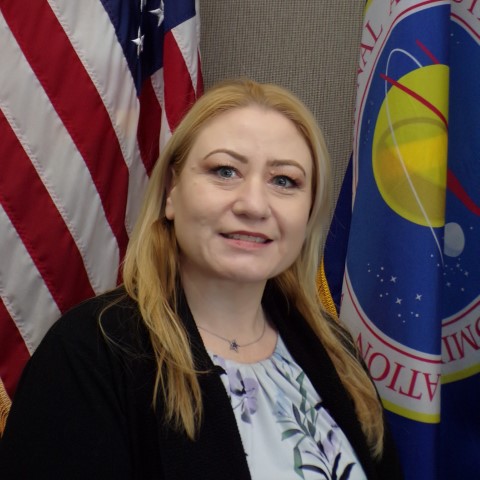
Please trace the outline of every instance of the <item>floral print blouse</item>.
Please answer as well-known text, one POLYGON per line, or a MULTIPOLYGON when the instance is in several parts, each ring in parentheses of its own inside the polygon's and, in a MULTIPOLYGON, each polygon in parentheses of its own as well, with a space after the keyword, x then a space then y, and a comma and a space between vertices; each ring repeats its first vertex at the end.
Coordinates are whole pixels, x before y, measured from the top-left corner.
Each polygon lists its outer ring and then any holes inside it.
POLYGON ((236 419, 251 474, 253 480, 292 480, 297 479, 366 480, 365 474, 347 438, 323 406, 322 401, 305 374, 292 358, 280 336, 275 350, 270 358, 253 364, 240 363, 209 353, 213 363, 223 368, 221 378, 229 396, 236 419))

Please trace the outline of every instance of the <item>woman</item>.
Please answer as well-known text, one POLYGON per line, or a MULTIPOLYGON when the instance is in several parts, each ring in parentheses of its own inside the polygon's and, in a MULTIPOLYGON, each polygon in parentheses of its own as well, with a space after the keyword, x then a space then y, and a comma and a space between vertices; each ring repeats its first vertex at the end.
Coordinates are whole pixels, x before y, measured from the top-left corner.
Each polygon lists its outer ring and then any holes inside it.
POLYGON ((1 447, 0 464, 9 478, 191 479, 400 478, 396 456, 384 428, 382 406, 347 332, 323 312, 316 293, 315 278, 322 235, 328 218, 328 160, 324 141, 311 114, 297 98, 279 87, 242 81, 223 84, 206 93, 192 108, 173 135, 152 174, 143 208, 129 244, 123 270, 124 287, 76 306, 53 326, 27 366, 15 397, 1 447))

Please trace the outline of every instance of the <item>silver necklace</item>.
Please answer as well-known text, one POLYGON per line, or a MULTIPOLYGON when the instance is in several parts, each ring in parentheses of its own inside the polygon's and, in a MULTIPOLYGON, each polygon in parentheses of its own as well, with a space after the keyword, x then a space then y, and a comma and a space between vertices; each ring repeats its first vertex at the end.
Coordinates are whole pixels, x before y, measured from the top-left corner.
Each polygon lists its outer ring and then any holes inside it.
POLYGON ((259 337, 256 339, 248 343, 240 345, 235 338, 231 340, 227 338, 217 334, 201 326, 197 325, 198 328, 224 341, 228 343, 230 350, 234 351, 238 354, 238 349, 253 345, 254 344, 259 342, 263 337, 265 333, 266 329, 266 322, 264 319, 263 329, 259 337))

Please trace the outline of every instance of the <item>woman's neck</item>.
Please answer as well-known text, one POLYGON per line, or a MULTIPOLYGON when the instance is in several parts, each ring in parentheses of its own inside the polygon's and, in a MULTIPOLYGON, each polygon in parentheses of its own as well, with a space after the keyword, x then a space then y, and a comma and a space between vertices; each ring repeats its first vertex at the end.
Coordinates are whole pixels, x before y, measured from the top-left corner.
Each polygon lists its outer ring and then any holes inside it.
POLYGON ((210 279, 199 281, 184 275, 182 279, 182 284, 188 304, 197 325, 229 338, 233 336, 248 335, 257 330, 264 320, 261 304, 265 283, 259 284, 240 284, 222 279, 210 279))
POLYGON ((209 279, 201 281, 195 280, 184 275, 181 279, 187 301, 205 346, 207 350, 224 358, 228 358, 243 363, 254 363, 270 357, 275 349, 277 338, 276 330, 266 317, 261 304, 265 284, 238 284, 234 282, 220 281, 209 279))

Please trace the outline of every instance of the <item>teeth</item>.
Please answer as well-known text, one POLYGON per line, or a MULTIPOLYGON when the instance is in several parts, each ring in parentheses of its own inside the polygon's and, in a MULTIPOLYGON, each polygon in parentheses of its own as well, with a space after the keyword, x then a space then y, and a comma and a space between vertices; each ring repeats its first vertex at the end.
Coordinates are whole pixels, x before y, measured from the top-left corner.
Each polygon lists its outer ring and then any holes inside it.
POLYGON ((230 234, 226 236, 231 239, 235 239, 240 240, 253 242, 258 243, 266 243, 266 239, 254 236, 238 234, 230 234))

